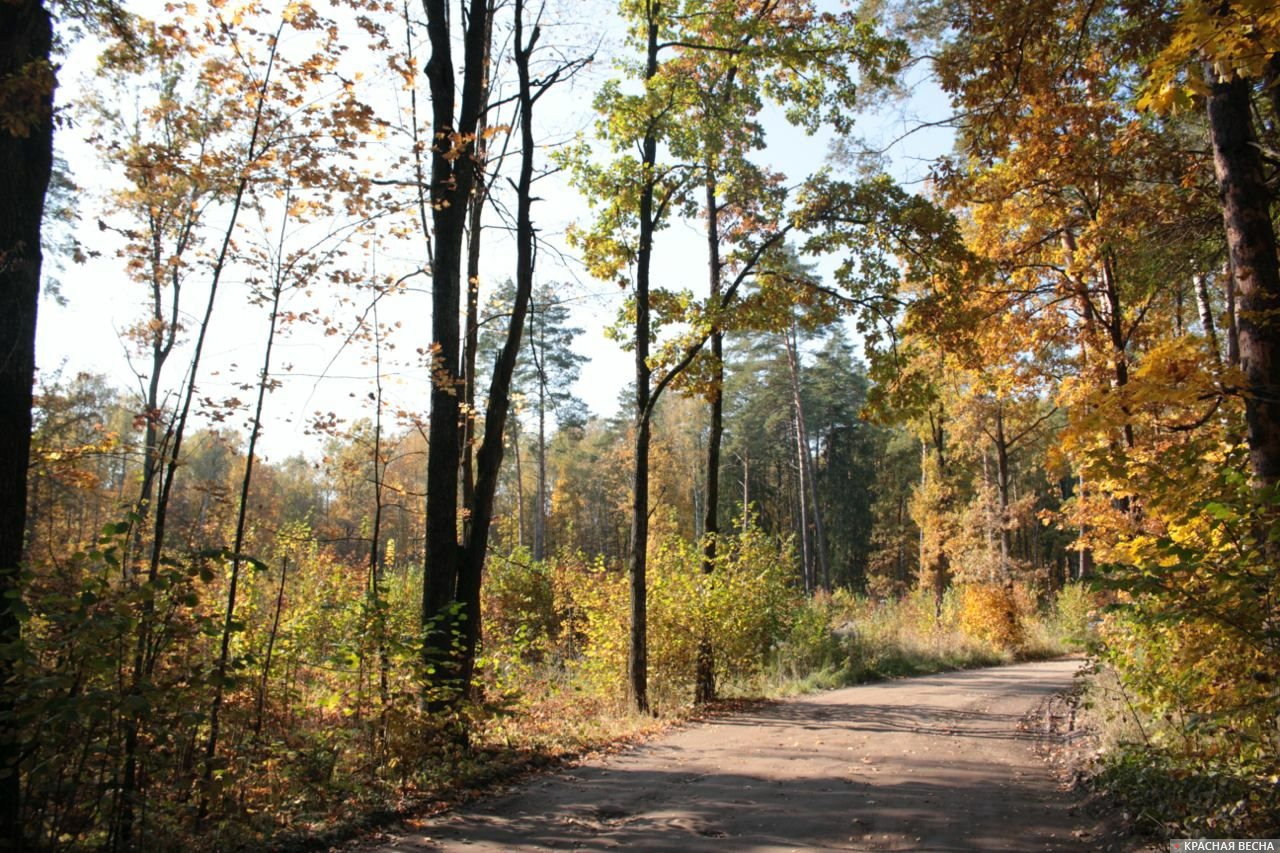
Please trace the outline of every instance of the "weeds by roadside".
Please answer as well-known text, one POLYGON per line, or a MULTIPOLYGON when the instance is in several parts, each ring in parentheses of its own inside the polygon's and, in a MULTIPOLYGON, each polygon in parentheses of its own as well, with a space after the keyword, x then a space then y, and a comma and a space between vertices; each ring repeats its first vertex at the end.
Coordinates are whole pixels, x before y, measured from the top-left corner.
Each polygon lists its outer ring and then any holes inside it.
POLYGON ((1275 749, 1232 726, 1217 726, 1212 720, 1173 713, 1150 715, 1147 704, 1128 687, 1113 668, 1099 667, 1092 672, 1084 698, 1088 724, 1097 734, 1090 785, 1124 804, 1137 829, 1156 838, 1270 838, 1280 834, 1280 774, 1275 749))

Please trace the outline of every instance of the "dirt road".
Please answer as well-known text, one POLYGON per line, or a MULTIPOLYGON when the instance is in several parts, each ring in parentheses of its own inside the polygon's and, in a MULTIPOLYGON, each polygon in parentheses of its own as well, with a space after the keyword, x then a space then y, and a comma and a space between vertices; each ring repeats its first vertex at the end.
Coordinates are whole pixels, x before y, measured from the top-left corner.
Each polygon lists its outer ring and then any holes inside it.
POLYGON ((1036 735, 1019 728, 1020 720, 1046 696, 1069 687, 1078 661, 1052 661, 874 684, 805 697, 677 731, 628 752, 539 779, 423 824, 380 848, 380 852, 580 850, 766 852, 804 850, 1055 851, 1100 849, 1073 796, 1064 791, 1034 750, 1036 735))

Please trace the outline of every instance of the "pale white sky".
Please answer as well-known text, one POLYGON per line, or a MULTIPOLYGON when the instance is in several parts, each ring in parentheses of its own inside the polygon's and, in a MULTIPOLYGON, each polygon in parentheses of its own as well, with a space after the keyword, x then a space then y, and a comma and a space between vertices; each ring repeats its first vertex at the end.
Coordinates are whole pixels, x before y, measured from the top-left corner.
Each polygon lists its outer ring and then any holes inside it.
MULTIPOLYGON (((57 146, 70 163, 76 181, 82 186, 80 239, 103 256, 83 265, 70 265, 60 276, 66 307, 44 299, 38 325, 38 364, 42 373, 89 371, 107 374, 120 387, 138 388, 118 333, 145 315, 145 292, 125 276, 110 234, 97 231, 101 194, 111 179, 84 141, 85 127, 61 131, 57 146)), ((273 372, 283 385, 271 394, 260 447, 265 457, 277 459, 297 452, 318 455, 322 441, 307 430, 314 413, 334 412, 348 422, 372 415, 373 364, 370 348, 355 342, 343 347, 344 334, 325 336, 317 326, 293 329, 277 342, 273 372)), ((602 333, 614 320, 626 294, 614 284, 592 280, 571 258, 562 236, 569 223, 589 215, 585 204, 559 175, 540 182, 534 215, 543 237, 566 254, 567 263, 550 250, 539 253, 538 280, 565 283, 574 323, 585 330, 577 346, 589 358, 575 391, 595 414, 613 414, 620 392, 632 374, 632 357, 602 333)), ((268 318, 264 309, 249 306, 243 276, 234 273, 225 281, 210 333, 199 389, 201 397, 253 399, 253 393, 237 386, 256 380, 268 318)), ((419 275, 408 292, 380 301, 380 322, 401 324, 385 341, 382 372, 387 409, 426 414, 426 375, 416 351, 429 343, 430 300, 424 291, 428 281, 419 275)), ((705 243, 697 222, 675 223, 660 234, 655 247, 655 284, 705 293, 705 243)), ((608 61, 599 61, 592 72, 541 101, 537 115, 546 139, 562 139, 590 128, 594 120, 590 107, 592 92, 610 72, 608 61)), ((797 182, 826 159, 830 140, 825 134, 809 137, 774 114, 767 117, 768 147, 762 159, 797 182)), ((892 169, 899 180, 919 181, 925 162, 946 150, 950 143, 947 132, 933 131, 912 135, 893 149, 892 169)), ((349 328, 368 305, 368 297, 316 287, 310 297, 294 293, 287 307, 299 312, 316 306, 349 328)), ((486 244, 481 280, 486 288, 511 275, 514 265, 510 242, 495 229, 486 244)), ((425 263, 425 249, 412 243, 390 244, 379 250, 377 273, 403 276, 425 263)), ((915 118, 867 117, 861 132, 877 144, 900 136, 915 118)), ((64 103, 75 97, 92 66, 83 48, 67 62, 60 97, 64 103)), ((166 370, 169 387, 177 389, 189 355, 177 351, 166 370)), ((912 108, 937 115, 945 106, 935 92, 914 99, 912 108)), ((247 411, 240 412, 225 423, 247 433, 247 411)), ((186 312, 203 311, 204 296, 192 291, 186 312)), ((252 216, 242 219, 247 234, 257 227, 252 216)), ((381 79, 374 70, 365 82, 372 87, 381 79)), ((603 0, 592 5, 607 11, 612 5, 603 0)), ((580 30, 569 37, 584 39, 580 30)))

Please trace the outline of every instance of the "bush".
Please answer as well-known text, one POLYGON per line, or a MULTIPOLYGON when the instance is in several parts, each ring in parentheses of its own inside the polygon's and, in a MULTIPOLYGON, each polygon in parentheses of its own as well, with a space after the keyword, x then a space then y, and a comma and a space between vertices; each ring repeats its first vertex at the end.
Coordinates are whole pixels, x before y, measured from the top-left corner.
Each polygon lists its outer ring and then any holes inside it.
POLYGON ((1097 607, 1094 596, 1084 583, 1070 583, 1058 591, 1054 597, 1048 622, 1051 630, 1063 643, 1082 650, 1097 638, 1095 627, 1097 607))
MULTIPOLYGON (((672 533, 651 545, 648 564, 649 686, 651 705, 673 707, 688 704, 692 698, 700 646, 705 638, 712 643, 717 684, 746 684, 759 675, 772 648, 792 618, 797 599, 785 580, 791 573, 791 556, 787 544, 776 542, 754 528, 739 534, 721 537, 712 573, 703 572, 703 543, 689 542, 672 533)), ((580 558, 560 559, 555 582, 557 613, 573 624, 565 629, 565 646, 572 646, 571 666, 592 692, 620 697, 625 693, 630 618, 628 578, 624 572, 607 569, 601 560, 590 564, 580 558)))
POLYGON ((839 626, 835 624, 841 614, 841 610, 831 596, 820 593, 815 596, 798 601, 793 611, 791 622, 785 637, 775 650, 773 664, 775 675, 785 679, 802 680, 816 672, 840 668, 847 662, 856 643, 857 629, 852 620, 842 622, 839 626))
POLYGON ((1000 651, 1016 651, 1024 645, 1025 635, 1018 601, 1012 585, 982 584, 972 584, 962 587, 961 599, 960 625, 966 635, 987 643, 1000 651))
POLYGON ((485 655, 499 654, 523 662, 539 660, 550 648, 558 635, 559 621, 555 605, 555 593, 551 570, 546 563, 534 561, 527 549, 518 548, 505 558, 494 556, 487 561, 482 597, 485 655))

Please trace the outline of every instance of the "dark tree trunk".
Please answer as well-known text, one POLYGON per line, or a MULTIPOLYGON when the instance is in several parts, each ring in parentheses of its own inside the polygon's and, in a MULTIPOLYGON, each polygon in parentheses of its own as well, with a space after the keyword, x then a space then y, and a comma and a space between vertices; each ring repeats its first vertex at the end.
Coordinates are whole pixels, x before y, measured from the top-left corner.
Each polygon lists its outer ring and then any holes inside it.
POLYGON ((1280 273, 1275 232, 1270 215, 1270 194, 1265 182, 1251 115, 1250 82, 1241 78, 1221 81, 1208 65, 1204 72, 1209 84, 1208 111, 1210 138, 1223 212, 1224 226, 1238 300, 1239 363, 1246 379, 1245 414, 1252 473, 1259 486, 1270 486, 1280 480, 1280 273))
POLYGON ((534 269, 534 231, 531 214, 534 154, 536 150, 532 127, 532 113, 535 98, 529 72, 530 57, 540 34, 536 25, 526 42, 524 38, 524 0, 515 0, 515 58, 519 82, 518 99, 520 108, 521 162, 517 186, 517 254, 516 293, 507 335, 493 372, 486 410, 483 441, 477 454, 474 504, 470 505, 471 527, 460 562, 457 599, 462 604, 461 639, 463 643, 461 681, 464 692, 470 688, 481 628, 480 611, 481 580, 492 516, 492 508, 504 451, 503 439, 509 410, 511 381, 515 369, 532 289, 534 269))
POLYGON ((485 46, 488 16, 487 0, 468 0, 465 21, 461 110, 456 110, 453 40, 448 0, 424 0, 431 54, 425 70, 431 94, 433 125, 430 186, 433 228, 431 408, 428 441, 425 562, 423 602, 424 656, 427 706, 440 708, 459 698, 464 690, 465 654, 454 646, 454 635, 467 617, 454 603, 463 601, 458 574, 463 553, 458 540, 459 506, 458 492, 461 461, 461 401, 466 387, 460 372, 461 357, 459 319, 461 300, 462 248, 469 201, 476 177, 475 135, 482 107, 485 46))
MULTIPOLYGON (((647 688, 647 555, 649 512, 649 464, 651 401, 651 370, 648 364, 650 329, 649 286, 653 243, 655 228, 653 168, 657 158, 657 128, 651 124, 646 130, 641 143, 643 185, 639 200, 639 236, 636 266, 634 343, 635 387, 634 462, 630 551, 631 567, 631 619, 628 660, 628 683, 631 705, 641 713, 649 711, 647 688)), ((658 71, 658 1, 652 0, 648 5, 648 18, 645 81, 652 79, 658 71)))
POLYGON ((1010 555, 1011 551, 1011 532, 1009 526, 1010 482, 1009 453, 1011 444, 1006 435, 1005 430, 1003 412, 1002 408, 997 408, 995 445, 997 468, 997 485, 1000 513, 999 517, 1000 525, 1001 565, 1000 563, 1001 578, 1006 581, 1011 579, 1010 555))
MULTIPOLYGON (((533 104, 549 82, 535 94, 529 71, 530 56, 540 34, 536 25, 526 42, 524 35, 524 5, 522 0, 515 0, 515 56, 518 75, 522 157, 517 187, 517 288, 508 333, 493 372, 486 409, 483 440, 474 460, 476 471, 473 500, 468 507, 470 522, 464 542, 460 547, 454 534, 451 538, 455 560, 453 573, 454 591, 439 622, 450 626, 449 638, 457 645, 452 649, 440 648, 448 655, 449 701, 455 701, 469 694, 481 629, 480 599, 482 575, 492 518, 492 510, 504 449, 503 440, 510 403, 510 391, 532 289, 535 233, 531 218, 533 167, 535 148, 532 126, 533 104)), ((475 15, 485 8, 482 3, 473 3, 470 24, 489 29, 486 23, 475 15)), ((468 30, 468 74, 472 64, 471 30, 468 30)), ((455 490, 459 468, 455 461, 453 472, 455 490)), ((464 85, 464 116, 467 104, 464 85)))
MULTIPOLYGON (((935 597, 935 618, 940 621, 944 595, 951 582, 951 572, 949 555, 944 544, 926 557, 924 546, 925 530, 921 527, 921 550, 922 570, 929 581, 935 597)), ((946 434, 945 415, 930 413, 930 428, 932 439, 932 451, 934 455, 937 475, 944 483, 947 476, 946 434)), ((948 497, 943 496, 937 508, 940 516, 949 511, 951 502, 948 497)), ((930 448, 926 445, 922 445, 922 452, 926 459, 930 448)), ((922 484, 926 483, 926 472, 922 465, 922 484)))
MULTIPOLYGON (((279 309, 283 286, 283 270, 277 270, 273 290, 268 332, 247 448, 244 473, 242 479, 232 549, 227 595, 220 646, 213 679, 214 690, 210 705, 208 732, 204 754, 203 782, 197 815, 197 826, 204 822, 216 763, 221 717, 230 658, 230 643, 234 630, 239 580, 244 557, 243 553, 252 481, 256 459, 256 448, 260 435, 266 394, 270 384, 271 358, 278 326, 279 309)), ((282 225, 280 234, 282 242, 286 230, 282 225)), ((277 257, 284 257, 281 245, 277 257)))
POLYGON ((10 122, 18 117, 21 134, 11 127, 0 128, 0 174, 5 185, 0 190, 0 843, 19 850, 24 844, 20 817, 19 736, 14 720, 14 702, 20 686, 14 683, 15 657, 22 628, 13 603, 21 592, 20 567, 23 555, 31 433, 36 321, 41 269, 41 221, 52 165, 54 70, 49 60, 52 43, 52 27, 48 11, 40 0, 17 0, 0 4, 0 88, 13 103, 0 104, 10 122))
MULTIPOLYGON (((717 324, 710 336, 712 367, 709 434, 707 448, 706 487, 706 504, 704 520, 705 543, 702 569, 709 581, 715 570, 719 531, 719 486, 723 424, 723 333, 717 324)), ((705 188, 708 221, 707 230, 709 277, 709 305, 717 305, 721 296, 721 265, 716 176, 711 164, 706 163, 705 188)), ((706 703, 714 700, 716 695, 714 645, 709 630, 705 630, 699 644, 695 682, 695 702, 706 703)))
POLYGON ((283 556, 281 563, 281 574, 271 627, 265 652, 261 676, 256 703, 254 738, 260 737, 263 724, 266 698, 269 683, 270 671, 274 648, 278 634, 285 596, 288 567, 288 556, 283 556))
POLYGON ((538 345, 531 347, 538 382, 538 412, 537 461, 536 482, 533 519, 533 544, 532 551, 533 559, 540 562, 545 559, 546 541, 546 513, 547 475, 546 452, 547 370, 545 359, 546 348, 545 335, 546 323, 545 318, 538 326, 538 345))
POLYGON ((795 325, 787 336, 787 354, 796 418, 797 437, 802 477, 805 482, 801 489, 807 489, 813 522, 814 586, 820 585, 830 592, 830 574, 824 525, 818 499, 813 464, 804 412, 799 373, 800 367, 795 325))
MULTIPOLYGON (((492 4, 491 0, 484 41, 483 80, 481 95, 481 112, 477 123, 476 146, 476 178, 468 203, 466 289, 466 309, 463 374, 465 385, 465 395, 462 428, 462 498, 464 506, 470 506, 474 498, 474 458, 476 382, 476 372, 479 326, 479 281, 481 256, 483 211, 487 200, 488 182, 492 177, 484 174, 487 163, 487 110, 491 88, 492 4)), ((464 520, 464 531, 469 527, 469 520, 464 520)))
POLYGON ((511 443, 515 461, 516 491, 517 502, 516 513, 516 524, 517 546, 523 548, 526 540, 525 531, 525 500, 522 458, 520 444, 521 438, 518 419, 512 421, 511 428, 511 443))

